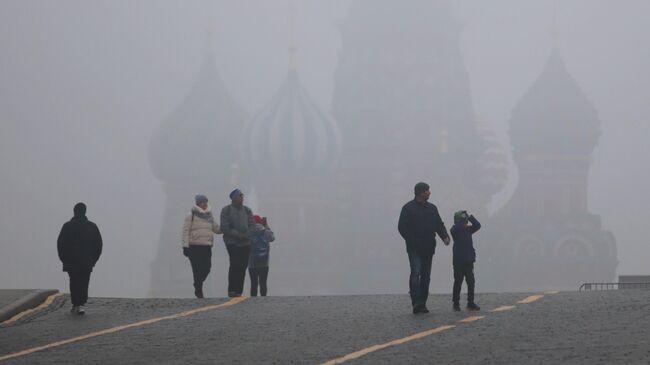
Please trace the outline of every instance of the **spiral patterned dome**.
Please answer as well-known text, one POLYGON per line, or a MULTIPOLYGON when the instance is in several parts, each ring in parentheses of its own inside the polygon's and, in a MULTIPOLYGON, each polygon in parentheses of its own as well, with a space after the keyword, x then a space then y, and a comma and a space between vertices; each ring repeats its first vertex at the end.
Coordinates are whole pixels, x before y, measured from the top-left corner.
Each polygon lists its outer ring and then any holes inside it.
POLYGON ((332 171, 338 161, 341 151, 341 140, 339 128, 333 119, 319 109, 302 86, 296 70, 291 69, 279 91, 270 102, 244 129, 241 141, 241 152, 245 168, 257 175, 322 175, 332 171))

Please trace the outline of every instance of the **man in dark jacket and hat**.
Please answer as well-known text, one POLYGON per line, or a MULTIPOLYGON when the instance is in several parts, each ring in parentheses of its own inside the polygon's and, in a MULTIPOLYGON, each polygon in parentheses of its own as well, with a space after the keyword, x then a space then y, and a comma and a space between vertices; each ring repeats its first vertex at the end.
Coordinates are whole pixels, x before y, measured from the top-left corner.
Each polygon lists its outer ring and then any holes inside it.
POLYGON ((57 243, 58 253, 59 257, 63 264, 63 271, 68 273, 70 280, 70 293, 73 306, 71 312, 77 314, 81 315, 85 313, 84 307, 88 298, 88 290, 90 275, 94 266, 100 257, 102 250, 102 239, 98 228, 96 224, 88 220, 86 216, 86 205, 83 203, 79 203, 74 206, 74 215, 72 219, 64 224, 59 235, 57 243))
POLYGON ((244 198, 243 192, 239 189, 235 189, 229 195, 232 203, 222 208, 220 216, 220 223, 223 234, 223 238, 229 257, 228 288, 228 297, 239 297, 242 295, 251 246, 251 236, 255 229, 255 223, 251 209, 243 204, 244 198))
POLYGON ((467 299, 467 310, 480 310, 479 306, 474 303, 475 278, 473 270, 476 259, 476 255, 473 243, 472 235, 478 231, 481 227, 480 223, 474 216, 469 214, 465 211, 457 211, 454 215, 454 224, 450 230, 454 242, 453 247, 453 265, 454 275, 453 294, 452 298, 454 311, 460 311, 460 293, 463 280, 466 281, 468 290, 467 299))
POLYGON ((414 188, 414 199, 405 204, 401 211, 398 224, 399 233, 405 240, 410 266, 410 276, 409 281, 410 293, 414 314, 421 313, 429 313, 426 304, 429 293, 430 276, 433 257, 436 245, 435 235, 438 234, 446 246, 450 240, 444 224, 435 205, 427 201, 431 195, 429 185, 423 182, 418 182, 414 188))

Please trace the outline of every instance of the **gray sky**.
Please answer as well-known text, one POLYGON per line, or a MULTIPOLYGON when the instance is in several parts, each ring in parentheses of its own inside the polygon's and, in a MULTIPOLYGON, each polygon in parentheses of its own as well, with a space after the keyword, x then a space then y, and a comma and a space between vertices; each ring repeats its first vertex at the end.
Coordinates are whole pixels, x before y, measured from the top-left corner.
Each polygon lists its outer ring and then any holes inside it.
MULTIPOLYGON (((218 69, 233 98, 249 116, 269 101, 285 76, 289 38, 288 2, 259 0, 206 2, 202 1, 43 1, 5 0, 0 3, 0 288, 51 287, 65 289, 67 284, 56 255, 55 240, 62 223, 70 218, 75 201, 87 202, 89 218, 98 223, 105 239, 105 251, 92 282, 92 295, 145 296, 148 288, 150 267, 158 243, 164 198, 160 182, 152 175, 146 155, 152 132, 178 105, 194 81, 208 38, 216 53, 218 69)), ((650 47, 650 3, 644 0, 559 0, 555 20, 552 0, 493 0, 454 0, 455 13, 464 23, 461 47, 469 76, 475 113, 500 136, 505 145, 510 111, 538 76, 553 44, 552 30, 555 24, 558 46, 570 72, 592 102, 602 122, 600 143, 594 154, 589 189, 589 211, 601 215, 604 229, 612 230, 618 242, 619 274, 648 274, 647 263, 650 252, 644 228, 648 218, 650 171, 647 166, 650 111, 650 47)), ((347 15, 350 0, 296 1, 296 21, 299 67, 304 85, 322 108, 330 111, 333 77, 340 46, 340 33, 335 24, 347 15)), ((495 196, 490 207, 492 212, 507 201, 517 181, 514 170, 507 188, 495 196)), ((213 199, 215 207, 226 203, 225 197, 213 199)))

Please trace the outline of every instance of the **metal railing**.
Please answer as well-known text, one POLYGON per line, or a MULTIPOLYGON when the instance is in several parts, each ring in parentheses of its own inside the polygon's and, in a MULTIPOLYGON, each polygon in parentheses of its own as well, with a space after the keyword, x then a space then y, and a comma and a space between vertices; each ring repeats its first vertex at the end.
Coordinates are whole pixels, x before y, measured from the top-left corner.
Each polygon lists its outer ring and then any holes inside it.
POLYGON ((617 282, 615 283, 584 283, 579 287, 579 291, 588 291, 607 290, 630 289, 650 289, 650 282, 617 282))

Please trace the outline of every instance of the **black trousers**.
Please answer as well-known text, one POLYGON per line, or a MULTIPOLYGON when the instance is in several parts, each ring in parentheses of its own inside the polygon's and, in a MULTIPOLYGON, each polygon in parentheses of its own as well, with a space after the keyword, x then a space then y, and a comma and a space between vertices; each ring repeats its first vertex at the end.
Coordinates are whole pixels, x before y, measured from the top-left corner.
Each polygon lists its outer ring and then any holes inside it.
POLYGON ((211 269, 211 261, 212 251, 210 246, 190 245, 188 255, 192 269, 195 289, 202 290, 203 283, 207 277, 211 269))
POLYGON ((260 292, 261 296, 266 296, 268 290, 267 286, 267 282, 269 267, 248 268, 251 283, 250 292, 251 297, 257 296, 258 283, 259 284, 260 292))
POLYGON ((467 303, 474 303, 474 299, 475 279, 473 271, 474 265, 473 261, 468 263, 453 264, 454 270, 453 301, 455 303, 459 303, 461 287, 464 279, 466 280, 468 290, 467 299, 467 303))
POLYGON ((70 280, 70 287, 71 301, 73 306, 80 306, 85 305, 88 299, 88 290, 91 271, 74 271, 68 273, 70 280))
POLYGON ((244 281, 250 253, 250 246, 240 247, 232 245, 226 245, 229 256, 228 288, 228 294, 236 294, 241 295, 243 292, 244 281))

